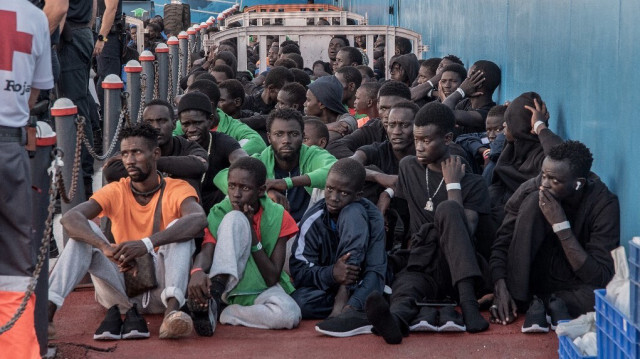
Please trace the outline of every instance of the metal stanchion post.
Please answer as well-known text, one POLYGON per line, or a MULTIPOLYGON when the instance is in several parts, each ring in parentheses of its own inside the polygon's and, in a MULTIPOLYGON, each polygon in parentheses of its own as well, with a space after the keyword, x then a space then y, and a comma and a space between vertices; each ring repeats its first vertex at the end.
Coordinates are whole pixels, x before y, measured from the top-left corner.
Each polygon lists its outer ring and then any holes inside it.
POLYGON ((199 52, 201 48, 201 41, 200 26, 196 24, 193 28, 194 30, 194 39, 195 43, 194 46, 194 50, 197 52, 199 52))
MULTIPOLYGON (((45 229, 45 223, 48 217, 49 195, 49 190, 51 183, 51 177, 48 175, 47 170, 51 163, 51 152, 56 143, 56 135, 48 124, 38 120, 37 127, 36 152, 34 157, 30 159, 32 179, 32 185, 36 191, 33 191, 33 209, 32 213, 33 225, 33 231, 32 242, 34 246, 34 252, 38 254, 45 229)), ((40 352, 41 356, 47 355, 48 335, 48 277, 49 259, 48 252, 43 265, 44 270, 40 272, 35 292, 36 301, 34 314, 35 318, 35 327, 40 347, 40 352)))
POLYGON ((153 98, 155 78, 155 74, 154 67, 155 56, 150 51, 146 50, 140 54, 139 58, 142 68, 142 76, 146 76, 146 86, 145 90, 143 94, 145 103, 150 102, 153 98))
POLYGON ((178 87, 179 79, 178 81, 179 61, 179 41, 177 37, 172 36, 167 40, 167 44, 169 48, 169 55, 171 58, 171 83, 168 85, 171 86, 173 96, 178 95, 178 87))
POLYGON ((127 101, 128 108, 130 112, 130 118, 132 124, 137 122, 140 105, 141 93, 140 82, 142 67, 138 61, 134 60, 130 60, 125 66, 124 70, 127 77, 127 91, 129 94, 127 101))
POLYGON ((155 75, 158 76, 158 90, 159 98, 166 101, 168 98, 168 61, 169 49, 166 44, 161 43, 156 46, 156 55, 158 63, 158 73, 155 75))
MULTIPOLYGON (((121 106, 121 91, 123 87, 123 83, 119 77, 114 74, 110 74, 102 81, 102 87, 104 90, 104 114, 103 118, 104 122, 103 143, 103 153, 107 153, 112 145, 119 149, 118 140, 114 135, 120 118, 121 106), (112 142, 116 142, 116 144, 112 144, 112 142)), ((103 185, 106 185, 105 181, 103 179, 103 185)))
POLYGON ((189 52, 196 52, 198 51, 197 47, 196 38, 196 34, 197 32, 194 27, 190 27, 187 31, 188 37, 188 44, 189 52))
MULTIPOLYGON (((77 114, 77 108, 72 101, 66 98, 61 98, 56 101, 51 109, 51 115, 55 117, 55 127, 59 135, 57 139, 57 147, 63 151, 63 159, 64 165, 61 170, 67 191, 71 190, 72 184, 74 159, 77 140, 77 125, 75 121, 77 114)), ((69 210, 84 201, 84 196, 79 194, 84 194, 84 181, 80 178, 76 178, 77 183, 76 194, 72 200, 67 203, 61 199, 61 212, 63 215, 69 210)), ((66 244, 68 240, 68 236, 64 233, 63 243, 66 244)), ((79 177, 81 175, 75 174, 79 177)))
POLYGON ((182 78, 187 76, 188 63, 189 56, 188 39, 188 35, 185 31, 181 31, 178 36, 179 42, 179 50, 181 59, 180 63, 181 67, 179 71, 181 75, 178 80, 178 84, 182 78))
POLYGON ((208 38, 208 36, 206 32, 206 30, 208 27, 207 23, 206 22, 202 22, 200 25, 199 29, 199 33, 200 39, 199 37, 200 50, 202 50, 206 48, 205 43, 208 38))

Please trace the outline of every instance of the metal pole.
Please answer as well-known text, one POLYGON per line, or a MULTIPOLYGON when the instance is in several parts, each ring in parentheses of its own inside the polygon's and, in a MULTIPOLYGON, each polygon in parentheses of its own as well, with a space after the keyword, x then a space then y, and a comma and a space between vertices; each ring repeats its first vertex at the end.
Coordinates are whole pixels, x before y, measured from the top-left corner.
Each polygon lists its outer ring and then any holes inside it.
POLYGON ((189 53, 191 54, 198 51, 197 49, 196 38, 196 30, 192 27, 191 27, 187 30, 188 38, 188 45, 189 53))
MULTIPOLYGON (((56 136, 49 125, 39 120, 37 124, 38 132, 36 143, 37 146, 35 156, 30 160, 32 179, 32 186, 38 191, 33 191, 33 209, 32 213, 33 223, 33 233, 32 242, 34 246, 34 252, 38 254, 45 229, 45 223, 48 215, 49 197, 49 190, 51 182, 51 177, 47 174, 47 170, 51 163, 51 152, 56 142, 56 136)), ((35 327, 40 347, 40 352, 41 356, 47 355, 48 339, 48 270, 41 270, 35 291, 36 302, 34 315, 35 317, 35 327)), ((45 257, 44 268, 49 268, 49 258, 48 253, 45 257)))
POLYGON ((202 22, 200 25, 199 32, 200 38, 199 42, 201 51, 202 50, 205 49, 205 42, 208 38, 208 34, 207 36, 206 30, 208 26, 206 22, 202 22))
MULTIPOLYGON (((123 87, 123 83, 119 77, 114 74, 110 74, 102 81, 102 87, 104 90, 104 112, 103 149, 103 153, 106 153, 111 145, 111 141, 117 141, 117 139, 113 137, 118 124, 121 110, 121 91, 123 87)), ((119 149, 119 145, 116 143, 116 149, 119 149)), ((103 185, 107 184, 103 178, 103 185)))
POLYGON ((137 122, 140 105, 141 94, 140 81, 140 74, 142 70, 142 67, 138 61, 134 60, 130 60, 125 66, 124 71, 126 72, 127 80, 127 91, 129 94, 127 101, 131 123, 133 124, 137 122))
POLYGON ((195 52, 199 52, 201 48, 201 44, 200 29, 199 25, 195 24, 193 28, 194 34, 194 50, 195 52))
MULTIPOLYGON (((61 98, 56 101, 51 109, 51 115, 55 117, 55 128, 60 135, 57 139, 57 147, 62 150, 64 166, 61 169, 65 186, 68 192, 71 188, 75 151, 77 140, 77 126, 75 122, 77 112, 77 108, 72 101, 66 98, 61 98)), ((69 210, 84 201, 84 196, 78 194, 84 194, 84 182, 81 178, 77 178, 77 185, 76 194, 70 203, 65 203, 65 201, 61 201, 61 212, 63 216, 69 210)), ((68 240, 68 235, 64 233, 63 243, 66 244, 68 240)))
POLYGON ((142 76, 146 75, 146 88, 144 94, 142 94, 146 103, 150 102, 153 98, 155 78, 155 74, 154 67, 155 56, 150 51, 146 50, 140 54, 139 59, 142 66, 142 76))
POLYGON ((187 64, 189 56, 188 57, 189 52, 188 43, 188 36, 187 32, 183 31, 178 34, 179 43, 179 47, 180 57, 182 58, 181 63, 181 69, 179 70, 181 75, 178 81, 187 76, 187 70, 188 66, 187 64))
POLYGON ((166 44, 161 43, 156 46, 156 55, 158 62, 158 73, 155 75, 158 76, 158 94, 159 98, 166 101, 168 98, 168 61, 169 49, 166 44))
POLYGON ((178 94, 177 90, 178 88, 178 82, 179 50, 179 41, 177 37, 172 36, 168 39, 167 44, 169 48, 169 53, 172 59, 171 63, 172 83, 168 85, 172 87, 172 92, 174 96, 178 94))

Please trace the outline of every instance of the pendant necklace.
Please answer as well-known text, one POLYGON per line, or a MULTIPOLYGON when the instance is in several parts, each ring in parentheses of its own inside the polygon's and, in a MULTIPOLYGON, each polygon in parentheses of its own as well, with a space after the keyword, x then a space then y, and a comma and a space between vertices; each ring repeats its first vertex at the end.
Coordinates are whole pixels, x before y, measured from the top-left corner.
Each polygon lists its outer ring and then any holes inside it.
POLYGON ((444 176, 432 197, 429 190, 429 171, 427 166, 426 171, 426 178, 427 190, 428 200, 425 205, 424 209, 432 212, 434 209, 434 204, 432 198, 436 196, 442 185, 444 181, 444 176))
MULTIPOLYGON (((209 132, 209 140, 208 151, 207 149, 208 154, 207 161, 209 161, 209 158, 211 154, 212 143, 213 141, 211 132, 209 132)), ((207 173, 207 171, 204 172, 201 178, 201 185, 205 184, 204 183, 204 180, 207 173)))

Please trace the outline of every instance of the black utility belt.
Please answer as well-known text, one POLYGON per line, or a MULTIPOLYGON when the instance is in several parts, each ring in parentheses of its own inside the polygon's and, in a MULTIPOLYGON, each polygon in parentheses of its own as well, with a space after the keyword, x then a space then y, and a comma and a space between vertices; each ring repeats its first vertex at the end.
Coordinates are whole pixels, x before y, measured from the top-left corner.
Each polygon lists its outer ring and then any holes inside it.
POLYGON ((0 142, 23 142, 24 135, 23 128, 19 128, 4 126, 0 126, 0 142))

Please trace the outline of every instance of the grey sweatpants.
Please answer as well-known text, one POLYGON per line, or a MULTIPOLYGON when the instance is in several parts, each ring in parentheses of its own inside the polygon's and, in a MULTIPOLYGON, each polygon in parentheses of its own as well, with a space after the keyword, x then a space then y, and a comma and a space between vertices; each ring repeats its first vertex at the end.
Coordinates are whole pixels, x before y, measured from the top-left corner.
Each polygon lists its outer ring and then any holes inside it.
MULTIPOLYGON (((124 276, 119 270, 116 264, 111 261, 98 249, 84 242, 70 239, 64 248, 50 276, 49 283, 49 300, 59 307, 63 304, 64 300, 82 279, 86 273, 90 273, 95 289, 96 299, 105 309, 117 304, 121 312, 125 312, 136 302, 141 313, 164 313, 168 298, 176 298, 181 308, 184 304, 190 265, 191 257, 195 250, 194 240, 184 242, 167 244, 160 247, 157 253, 157 259, 155 268, 158 287, 147 294, 143 294, 133 298, 128 298, 126 294, 124 276)), ((95 223, 89 221, 93 230, 106 242, 106 238, 95 223)))
MULTIPOLYGON (((279 283, 262 292, 255 300, 254 305, 248 306, 233 304, 226 307, 221 313, 220 322, 224 324, 239 325, 262 329, 291 329, 297 326, 301 319, 300 309, 296 303, 283 289, 279 283)), ((232 211, 227 213, 221 222, 217 232, 217 242, 210 272, 210 277, 220 274, 228 274, 229 278, 223 297, 226 302, 228 294, 238 283, 241 279, 251 252, 251 229, 249 221, 241 211, 232 211)))

